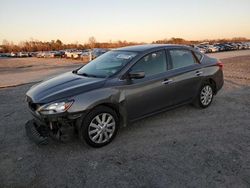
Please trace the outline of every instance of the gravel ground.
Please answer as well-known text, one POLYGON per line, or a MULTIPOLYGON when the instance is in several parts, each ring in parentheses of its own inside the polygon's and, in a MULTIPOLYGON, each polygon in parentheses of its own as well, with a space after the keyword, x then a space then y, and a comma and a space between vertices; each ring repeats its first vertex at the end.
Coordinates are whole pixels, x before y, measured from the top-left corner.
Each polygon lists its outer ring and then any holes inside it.
POLYGON ((132 124, 120 130, 115 140, 105 147, 98 149, 91 148, 79 142, 77 138, 73 138, 67 143, 62 144, 51 140, 49 145, 39 147, 27 139, 24 128, 24 124, 30 117, 24 101, 24 96, 31 84, 0 90, 0 187, 132 187, 238 187, 250 187, 250 65, 250 56, 232 58, 224 60, 225 84, 223 88, 218 94, 210 107, 203 110, 199 110, 191 106, 186 106, 150 117, 132 124))
POLYGON ((0 88, 15 86, 24 84, 34 82, 40 81, 46 78, 51 77, 64 72, 70 71, 74 69, 83 65, 83 62, 79 60, 75 60, 60 58, 36 58, 0 58, 0 88))
POLYGON ((213 57, 220 59, 231 58, 238 56, 245 56, 250 55, 250 50, 240 50, 238 51, 233 51, 221 52, 207 54, 210 56, 213 57))

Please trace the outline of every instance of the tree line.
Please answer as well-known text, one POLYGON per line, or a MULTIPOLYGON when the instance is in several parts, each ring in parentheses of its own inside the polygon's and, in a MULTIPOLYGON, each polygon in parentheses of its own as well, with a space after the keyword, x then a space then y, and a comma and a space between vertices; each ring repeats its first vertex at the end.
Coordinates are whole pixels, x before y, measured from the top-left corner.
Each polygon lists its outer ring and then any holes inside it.
MULTIPOLYGON (((83 44, 73 43, 75 44, 65 44, 60 40, 59 39, 50 41, 51 42, 45 42, 37 40, 24 41, 19 43, 20 44, 15 44, 12 42, 5 40, 3 40, 2 44, 0 47, 0 52, 6 53, 15 52, 21 52, 19 51, 26 52, 47 51, 54 51, 68 49, 79 49, 84 50, 82 49, 103 48, 115 48, 133 45, 144 44, 144 43, 133 42, 121 41, 111 42, 113 41, 105 42, 98 42, 94 37, 90 37, 87 43, 83 44)), ((184 44, 186 45, 197 44, 205 41, 213 43, 218 42, 222 43, 223 42, 237 42, 250 41, 250 40, 242 37, 238 37, 240 38, 224 39, 213 40, 193 41, 187 40, 180 38, 176 38, 166 39, 154 41, 151 43, 158 44, 184 44)))
POLYGON ((208 42, 212 44, 217 43, 235 42, 249 42, 250 40, 250 39, 249 39, 242 37, 234 37, 236 38, 226 39, 216 39, 210 40, 212 39, 208 40, 187 40, 180 38, 176 38, 166 39, 154 41, 151 43, 160 44, 175 44, 192 45, 199 44, 203 42, 208 42))

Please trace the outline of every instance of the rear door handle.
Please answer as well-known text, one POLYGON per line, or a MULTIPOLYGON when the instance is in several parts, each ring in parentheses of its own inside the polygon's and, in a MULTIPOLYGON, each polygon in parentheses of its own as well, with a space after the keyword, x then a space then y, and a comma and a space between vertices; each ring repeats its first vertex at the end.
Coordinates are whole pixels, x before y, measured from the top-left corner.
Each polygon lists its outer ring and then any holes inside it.
POLYGON ((162 80, 162 84, 168 84, 174 81, 171 79, 167 79, 163 81, 162 80))
POLYGON ((201 71, 196 71, 196 76, 199 76, 203 74, 203 72, 201 71))

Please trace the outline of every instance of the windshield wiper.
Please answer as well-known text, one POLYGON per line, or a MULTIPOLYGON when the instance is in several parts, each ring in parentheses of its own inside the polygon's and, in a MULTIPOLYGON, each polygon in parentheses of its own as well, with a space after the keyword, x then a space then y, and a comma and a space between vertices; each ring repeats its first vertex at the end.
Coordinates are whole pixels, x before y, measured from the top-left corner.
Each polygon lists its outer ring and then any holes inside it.
POLYGON ((72 71, 73 74, 77 74, 78 70, 78 69, 72 71))
POLYGON ((105 78, 105 76, 94 75, 85 73, 78 73, 78 70, 73 70, 72 73, 75 74, 82 76, 88 77, 101 78, 105 78))
POLYGON ((93 75, 85 73, 79 73, 81 74, 77 73, 75 74, 87 77, 98 77, 95 75, 93 75))

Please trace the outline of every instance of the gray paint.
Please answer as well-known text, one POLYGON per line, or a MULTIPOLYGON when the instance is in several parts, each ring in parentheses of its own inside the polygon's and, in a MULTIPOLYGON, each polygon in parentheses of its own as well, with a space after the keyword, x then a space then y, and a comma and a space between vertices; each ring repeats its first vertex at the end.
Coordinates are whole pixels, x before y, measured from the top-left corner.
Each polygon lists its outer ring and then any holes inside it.
MULTIPOLYGON (((34 103, 43 104, 63 100, 69 100, 73 99, 75 102, 68 111, 67 115, 86 112, 101 104, 110 104, 118 110, 125 125, 127 121, 132 121, 170 108, 191 102, 197 94, 200 87, 203 82, 212 79, 216 84, 216 91, 222 87, 223 83, 223 74, 221 69, 216 65, 217 60, 204 55, 201 62, 194 65, 173 70, 169 70, 163 73, 151 77, 140 79, 126 79, 126 76, 133 65, 142 57, 149 53, 160 50, 166 50, 166 55, 168 49, 179 48, 193 51, 195 50, 187 46, 169 45, 142 45, 138 46, 128 47, 118 49, 116 50, 135 51, 140 54, 136 57, 119 72, 115 75, 109 78, 91 78, 77 75, 70 72, 63 74, 34 86, 27 92, 27 95, 34 103), (167 84, 161 83, 167 80, 172 80, 172 82, 167 84), (204 73, 199 76, 196 75, 197 71, 201 71, 204 73)), ((168 57, 168 67, 171 62, 168 57)))

